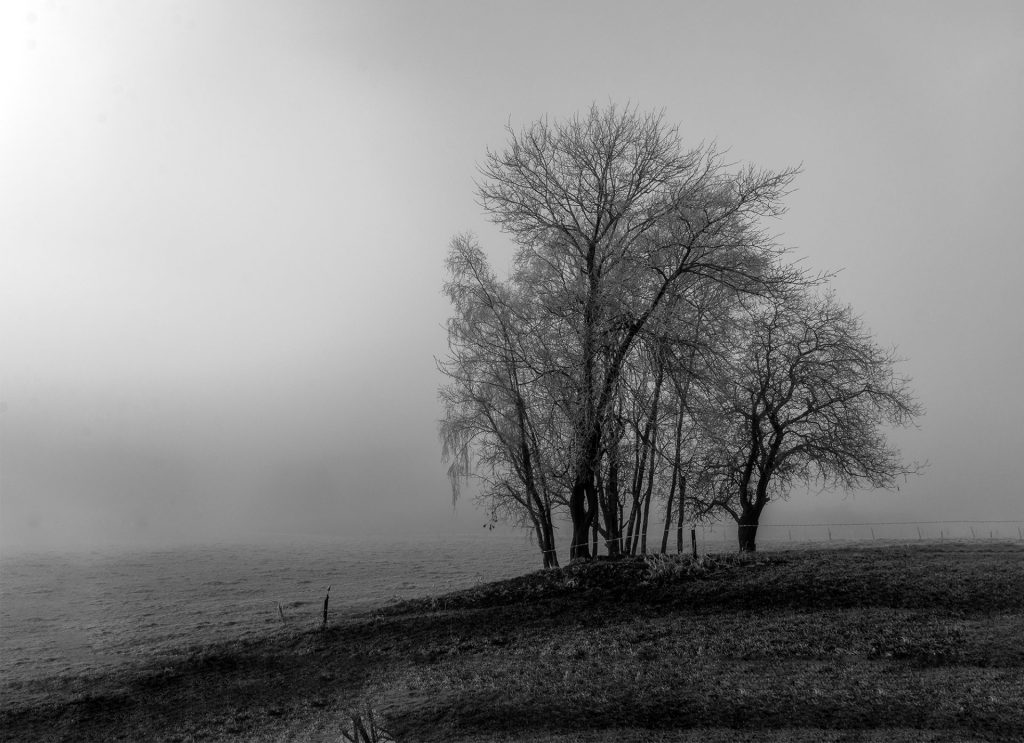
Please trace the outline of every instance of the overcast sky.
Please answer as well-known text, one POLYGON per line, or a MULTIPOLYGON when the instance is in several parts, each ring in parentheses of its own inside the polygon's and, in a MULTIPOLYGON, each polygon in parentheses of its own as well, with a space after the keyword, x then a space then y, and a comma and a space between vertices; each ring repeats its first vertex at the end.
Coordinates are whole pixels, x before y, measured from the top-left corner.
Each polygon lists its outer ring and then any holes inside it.
POLYGON ((834 284, 886 345, 897 344, 927 413, 919 428, 895 435, 907 458, 931 461, 929 472, 895 492, 798 497, 765 511, 770 522, 1024 518, 1019 462, 1024 454, 1024 248, 1019 224, 1024 190, 1024 3, 1004 3, 433 2, 1 0, 0 16, 0 544, 58 546, 254 537, 267 532, 325 534, 438 533, 479 528, 484 517, 461 505, 453 517, 437 439, 436 357, 445 351, 444 256, 453 233, 476 230, 501 270, 512 251, 475 205, 473 179, 487 147, 501 147, 507 121, 517 128, 545 114, 559 118, 608 100, 663 110, 689 144, 715 139, 736 159, 772 168, 804 164, 788 213, 775 227, 813 269, 844 269, 834 284))

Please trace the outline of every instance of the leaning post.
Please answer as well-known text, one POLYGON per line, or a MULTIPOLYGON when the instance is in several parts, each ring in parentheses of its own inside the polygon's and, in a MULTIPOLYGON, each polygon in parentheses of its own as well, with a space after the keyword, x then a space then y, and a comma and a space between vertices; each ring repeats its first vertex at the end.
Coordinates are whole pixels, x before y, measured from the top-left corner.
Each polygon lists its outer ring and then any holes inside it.
POLYGON ((322 628, 326 628, 328 613, 329 596, 331 588, 331 585, 329 585, 326 592, 325 597, 323 604, 322 621, 322 628))

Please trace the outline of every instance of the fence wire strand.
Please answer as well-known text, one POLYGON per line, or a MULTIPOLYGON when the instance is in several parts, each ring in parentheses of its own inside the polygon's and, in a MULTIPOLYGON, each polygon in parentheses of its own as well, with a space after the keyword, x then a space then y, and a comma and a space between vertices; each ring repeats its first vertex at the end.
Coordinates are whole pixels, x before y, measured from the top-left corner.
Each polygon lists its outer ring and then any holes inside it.
MULTIPOLYGON (((873 543, 905 544, 929 541, 974 541, 1001 540, 1024 541, 1024 520, 932 520, 928 521, 832 522, 778 524, 760 524, 756 529, 756 542, 759 549, 785 549, 790 546, 836 546, 873 543)), ((692 547, 691 529, 695 532, 698 550, 704 552, 738 548, 738 524, 716 522, 709 524, 686 524, 683 530, 682 552, 689 552, 692 547)), ((597 541, 602 553, 610 542, 620 542, 626 550, 636 543, 638 554, 642 536, 636 534, 610 539, 599 537, 597 541)), ((647 554, 660 553, 663 532, 659 529, 656 534, 647 533, 647 554)), ((672 526, 667 552, 672 553, 678 552, 677 527, 672 526)))

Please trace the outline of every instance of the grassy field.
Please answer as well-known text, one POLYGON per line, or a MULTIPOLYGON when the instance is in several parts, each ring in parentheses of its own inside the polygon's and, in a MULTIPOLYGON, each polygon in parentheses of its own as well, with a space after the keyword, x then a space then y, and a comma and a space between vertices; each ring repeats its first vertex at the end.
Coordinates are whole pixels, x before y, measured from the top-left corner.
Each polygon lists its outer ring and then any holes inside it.
POLYGON ((0 736, 9 741, 229 741, 340 741, 348 710, 368 704, 386 719, 386 727, 396 741, 516 740, 549 743, 569 741, 1024 741, 1024 546, 1019 543, 946 544, 762 553, 756 556, 709 556, 698 562, 654 559, 596 563, 543 572, 444 596, 409 602, 307 632, 285 631, 261 641, 198 649, 184 656, 91 678, 59 679, 3 689, 0 736))

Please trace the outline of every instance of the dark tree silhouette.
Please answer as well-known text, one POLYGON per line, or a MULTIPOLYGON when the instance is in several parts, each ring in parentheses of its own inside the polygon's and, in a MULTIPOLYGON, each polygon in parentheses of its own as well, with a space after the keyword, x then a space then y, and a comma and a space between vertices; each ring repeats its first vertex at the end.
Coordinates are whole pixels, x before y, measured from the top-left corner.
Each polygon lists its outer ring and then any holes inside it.
POLYGON ((517 273, 512 279, 545 318, 544 328, 562 341, 559 355, 551 360, 565 383, 562 404, 571 433, 567 466, 572 475, 568 504, 572 524, 571 559, 590 557, 590 533, 599 512, 598 489, 606 426, 618 392, 619 379, 642 332, 661 307, 689 281, 707 280, 748 287, 765 280, 781 251, 758 225, 760 219, 782 213, 781 201, 796 171, 768 172, 747 168, 733 173, 711 145, 683 151, 676 129, 666 125, 661 115, 595 106, 585 115, 558 122, 543 119, 516 133, 510 129, 508 146, 501 152, 488 152, 478 187, 479 199, 492 220, 515 240, 517 273))
POLYGON ((885 427, 911 425, 924 411, 910 391, 909 380, 896 374, 896 351, 880 347, 849 306, 841 305, 830 292, 822 296, 803 288, 751 300, 730 342, 735 351, 705 398, 701 436, 706 451, 699 468, 705 509, 724 509, 738 522, 740 550, 756 550, 756 531, 762 511, 773 495, 784 495, 795 482, 818 482, 825 486, 887 488, 922 468, 916 464, 904 464, 900 452, 886 443, 885 427))

